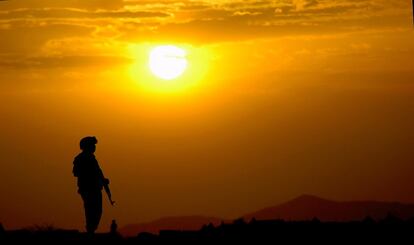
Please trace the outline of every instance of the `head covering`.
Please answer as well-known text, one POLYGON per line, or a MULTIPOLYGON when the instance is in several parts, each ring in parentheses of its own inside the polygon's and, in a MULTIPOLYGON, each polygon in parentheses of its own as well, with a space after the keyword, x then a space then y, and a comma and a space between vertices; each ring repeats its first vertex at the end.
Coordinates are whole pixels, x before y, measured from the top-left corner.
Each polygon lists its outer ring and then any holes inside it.
POLYGON ((84 149, 96 144, 97 144, 97 140, 96 137, 92 136, 88 136, 83 138, 82 138, 80 142, 80 149, 84 150, 84 149))

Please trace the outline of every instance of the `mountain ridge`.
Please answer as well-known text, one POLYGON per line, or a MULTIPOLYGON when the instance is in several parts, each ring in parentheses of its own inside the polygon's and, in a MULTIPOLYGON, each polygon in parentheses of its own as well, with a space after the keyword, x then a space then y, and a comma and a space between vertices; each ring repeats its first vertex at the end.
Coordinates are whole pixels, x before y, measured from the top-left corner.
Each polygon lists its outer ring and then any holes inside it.
MULTIPOLYGON (((355 201, 335 201, 308 194, 304 194, 288 201, 280 204, 268 207, 240 216, 238 216, 248 222, 252 219, 261 220, 272 220, 281 219, 289 221, 298 221, 311 220, 315 218, 325 222, 342 222, 358 220, 362 220, 369 216, 375 220, 382 219, 391 214, 402 219, 406 219, 414 217, 414 204, 406 204, 398 202, 371 201, 367 200, 355 201)), ((125 236, 134 236, 142 232, 146 232, 155 234, 162 230, 199 230, 203 225, 212 224, 216 226, 222 223, 229 223, 233 221, 216 217, 212 217, 200 215, 191 215, 189 216, 176 216, 164 217, 153 221, 142 223, 126 225, 120 229, 120 233, 125 236)))

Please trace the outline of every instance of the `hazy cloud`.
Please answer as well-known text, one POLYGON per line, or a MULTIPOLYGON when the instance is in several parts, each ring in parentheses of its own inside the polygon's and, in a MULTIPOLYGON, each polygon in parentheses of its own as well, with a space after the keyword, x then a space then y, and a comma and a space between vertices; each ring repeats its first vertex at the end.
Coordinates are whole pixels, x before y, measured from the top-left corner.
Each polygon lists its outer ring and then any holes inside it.
POLYGON ((6 67, 18 69, 22 69, 26 68, 37 69, 63 68, 72 67, 78 67, 105 66, 113 66, 127 64, 133 62, 129 58, 117 56, 90 56, 74 55, 72 56, 48 56, 26 57, 16 57, 11 56, 7 57, 0 57, 0 67, 6 67))
MULTIPOLYGON (((0 54, 20 54, 44 56, 48 52, 51 44, 62 43, 63 38, 65 45, 59 47, 64 50, 72 46, 88 47, 94 47, 94 51, 104 52, 103 48, 124 43, 155 41, 174 41, 195 43, 236 42, 244 40, 309 35, 313 36, 360 31, 366 31, 400 27, 410 28, 411 24, 409 13, 410 5, 409 1, 399 0, 392 1, 380 0, 274 0, 220 1, 162 1, 140 0, 82 1, 28 0, 26 1, 10 1, 0 4, 0 54), (95 46, 100 46, 97 50, 95 46)), ((3 66, 14 62, 4 63, 3 66)))
POLYGON ((168 13, 151 11, 138 11, 122 10, 112 11, 104 10, 90 11, 81 9, 67 8, 46 8, 42 9, 38 8, 34 9, 24 8, 26 9, 19 9, 7 11, 0 12, 0 19, 40 19, 45 18, 56 19, 87 18, 137 18, 160 17, 167 17, 171 16, 168 13))

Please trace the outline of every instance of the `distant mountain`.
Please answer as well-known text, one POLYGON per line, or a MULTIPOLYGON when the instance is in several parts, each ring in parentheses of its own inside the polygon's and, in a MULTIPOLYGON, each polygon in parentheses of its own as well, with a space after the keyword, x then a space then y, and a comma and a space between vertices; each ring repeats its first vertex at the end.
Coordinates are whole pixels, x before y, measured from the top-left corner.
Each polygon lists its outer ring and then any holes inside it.
MULTIPOLYGON (((403 219, 414 218, 414 204, 403 204, 395 202, 359 201, 337 202, 309 195, 303 195, 292 200, 282 204, 262 209, 256 212, 241 216, 244 220, 249 221, 253 218, 257 220, 268 220, 281 219, 293 221, 299 221, 310 220, 316 217, 321 221, 345 221, 362 220, 368 216, 376 220, 383 219, 389 214, 403 219)), ((176 217, 168 217, 159 219, 152 222, 128 225, 120 229, 120 233, 125 236, 134 236, 142 232, 157 233, 161 230, 198 230, 204 225, 211 223, 216 226, 223 222, 227 223, 231 222, 216 217, 194 216, 178 216, 176 217)))
POLYGON ((368 216, 376 220, 385 218, 389 214, 404 219, 406 219, 414 217, 414 204, 403 204, 396 202, 359 201, 338 202, 320 198, 315 196, 307 195, 303 195, 283 204, 266 208, 250 214, 244 215, 243 218, 248 221, 254 217, 258 220, 280 219, 289 220, 310 220, 316 217, 317 218, 322 221, 344 221, 361 220, 368 216))
POLYGON ((167 217, 156 220, 151 222, 127 225, 121 228, 119 231, 123 236, 134 236, 142 232, 147 232, 151 233, 156 234, 161 230, 199 230, 203 225, 211 223, 216 226, 222 222, 222 219, 213 217, 197 216, 179 216, 175 217, 167 217))

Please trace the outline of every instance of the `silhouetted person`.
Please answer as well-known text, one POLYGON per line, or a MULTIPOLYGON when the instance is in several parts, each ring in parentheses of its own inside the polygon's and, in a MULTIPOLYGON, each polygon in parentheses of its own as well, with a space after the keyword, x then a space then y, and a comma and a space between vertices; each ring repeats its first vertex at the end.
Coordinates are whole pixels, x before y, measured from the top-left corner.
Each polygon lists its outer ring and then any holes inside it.
POLYGON ((116 220, 112 220, 112 222, 110 228, 110 234, 115 235, 117 235, 117 230, 118 226, 116 222, 116 220))
POLYGON ((105 178, 101 169, 95 157, 94 153, 96 149, 97 139, 89 136, 81 139, 80 144, 81 153, 76 156, 73 163, 73 173, 75 177, 77 177, 78 192, 82 197, 84 204, 86 223, 86 229, 88 233, 93 234, 98 227, 102 213, 102 189, 105 184, 109 184, 109 180, 105 178))

